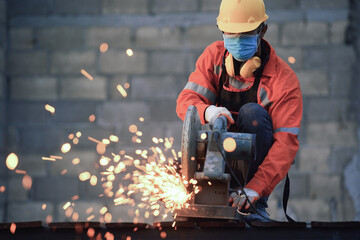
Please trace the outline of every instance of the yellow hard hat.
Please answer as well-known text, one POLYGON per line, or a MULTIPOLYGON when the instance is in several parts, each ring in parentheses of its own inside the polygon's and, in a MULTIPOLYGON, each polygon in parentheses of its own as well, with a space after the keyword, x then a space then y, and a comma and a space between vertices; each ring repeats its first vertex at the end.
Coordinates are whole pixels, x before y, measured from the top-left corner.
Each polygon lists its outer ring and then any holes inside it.
POLYGON ((265 10, 265 6, 263 0, 222 0, 220 7, 219 14, 217 18, 217 24, 219 29, 224 32, 237 33, 248 32, 253 30, 257 28, 260 24, 268 19, 268 15, 266 15, 265 10))

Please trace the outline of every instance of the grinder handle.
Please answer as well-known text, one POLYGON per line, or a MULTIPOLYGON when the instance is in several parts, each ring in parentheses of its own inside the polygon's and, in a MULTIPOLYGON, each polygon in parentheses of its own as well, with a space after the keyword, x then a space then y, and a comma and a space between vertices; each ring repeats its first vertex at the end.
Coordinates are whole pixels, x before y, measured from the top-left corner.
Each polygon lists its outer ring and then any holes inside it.
POLYGON ((219 116, 215 121, 213 126, 213 130, 214 134, 216 132, 218 133, 222 132, 226 132, 227 130, 227 121, 228 121, 226 116, 222 114, 222 115, 219 116))

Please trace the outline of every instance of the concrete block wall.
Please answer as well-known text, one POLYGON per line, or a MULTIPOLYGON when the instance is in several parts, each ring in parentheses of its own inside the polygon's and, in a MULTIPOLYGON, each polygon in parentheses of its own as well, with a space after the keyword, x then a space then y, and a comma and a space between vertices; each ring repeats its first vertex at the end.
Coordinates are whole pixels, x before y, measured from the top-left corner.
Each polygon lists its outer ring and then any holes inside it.
MULTIPOLYGON (((7 50, 6 71, 1 71, 4 85, 7 78, 10 86, 0 85, 3 90, 0 99, 8 98, 5 125, 6 153, 15 152, 19 155, 19 169, 24 169, 32 178, 32 189, 26 190, 21 186, 22 175, 7 171, 6 192, 1 194, 7 207, 3 211, 3 221, 49 220, 49 215, 53 221, 75 221, 65 216, 62 206, 76 196, 74 209, 79 213, 79 220, 86 220, 84 209, 93 208, 96 213, 104 205, 113 212, 113 219, 127 219, 126 210, 112 206, 109 200, 99 199, 98 195, 103 193, 99 182, 95 188, 78 180, 78 174, 84 171, 99 174, 98 161, 100 156, 96 152, 96 144, 86 139, 90 136, 100 140, 114 134, 119 137, 120 143, 109 147, 108 151, 132 150, 152 146, 151 137, 174 137, 174 149, 180 150, 182 122, 175 116, 176 97, 185 85, 189 75, 194 69, 196 60, 206 46, 216 40, 221 40, 221 34, 216 27, 216 16, 221 0, 186 0, 182 1, 162 0, 75 0, 15 0, 7 1, 1 0, 0 6, 7 6, 9 42, 1 48, 3 53, 7 50), (69 141, 68 134, 82 132, 79 144, 73 145, 70 153, 62 154, 60 148, 62 144, 69 141), (130 124, 136 124, 143 133, 141 144, 133 143, 128 128, 130 124), (64 160, 52 162, 41 161, 41 156, 62 155, 64 160), (125 98, 117 91, 116 85, 130 85, 125 98), (55 107, 55 114, 51 114, 44 109, 45 103, 55 107), (82 68, 92 75, 95 80, 88 80, 81 72, 82 68), (108 43, 108 50, 104 53, 98 49, 102 43, 108 43), (78 156, 80 164, 74 166, 71 161, 78 156), (133 57, 126 54, 126 49, 133 49, 133 57), (96 116, 95 122, 88 122, 91 114, 96 116), (144 118, 145 122, 139 122, 140 117, 144 118)), ((344 172, 358 148, 358 137, 355 133, 359 126, 354 117, 349 96, 354 79, 353 72, 356 57, 353 45, 346 45, 350 3, 342 0, 312 1, 308 0, 265 0, 269 21, 269 29, 266 38, 285 61, 294 56, 297 62, 290 64, 300 79, 304 100, 304 113, 300 141, 301 147, 295 163, 290 172, 292 192, 289 204, 289 213, 300 221, 323 220, 353 220, 355 209, 354 199, 345 185, 344 172)), ((269 201, 271 218, 284 219, 281 210, 282 183, 271 196, 269 201)))

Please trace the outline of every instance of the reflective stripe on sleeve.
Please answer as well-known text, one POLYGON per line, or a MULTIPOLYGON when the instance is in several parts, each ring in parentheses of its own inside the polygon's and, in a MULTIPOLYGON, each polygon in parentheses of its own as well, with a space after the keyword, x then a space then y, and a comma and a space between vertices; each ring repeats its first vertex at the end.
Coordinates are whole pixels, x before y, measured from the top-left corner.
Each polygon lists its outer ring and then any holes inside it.
POLYGON ((221 72, 221 66, 217 65, 214 65, 214 73, 216 74, 220 74, 221 72))
POLYGON ((188 82, 184 88, 184 90, 187 89, 194 91, 208 99, 212 104, 215 104, 217 99, 216 95, 213 92, 206 88, 200 85, 193 82, 188 82))
POLYGON ((260 99, 262 103, 263 106, 267 108, 270 108, 272 104, 272 101, 271 103, 268 97, 268 95, 265 89, 261 87, 260 90, 260 99))
POLYGON ((274 131, 274 133, 281 132, 286 132, 291 133, 297 135, 299 134, 299 131, 300 129, 296 127, 291 127, 293 128, 279 128, 274 131))

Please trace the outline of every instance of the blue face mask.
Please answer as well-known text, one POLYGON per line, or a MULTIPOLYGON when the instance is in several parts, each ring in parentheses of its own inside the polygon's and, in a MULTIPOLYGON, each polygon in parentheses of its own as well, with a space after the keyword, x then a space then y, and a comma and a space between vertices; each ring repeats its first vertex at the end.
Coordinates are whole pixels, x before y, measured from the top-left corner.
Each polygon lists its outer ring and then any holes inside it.
POLYGON ((258 38, 259 34, 255 35, 249 35, 235 36, 227 35, 223 34, 225 48, 229 51, 236 60, 241 61, 246 61, 252 57, 253 57, 257 50, 258 46, 258 38))

